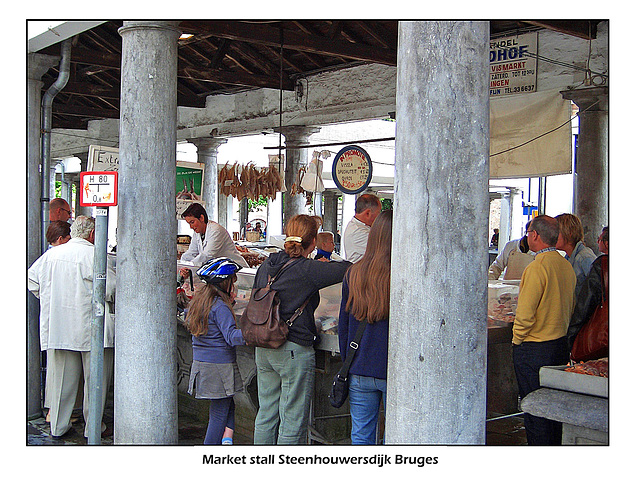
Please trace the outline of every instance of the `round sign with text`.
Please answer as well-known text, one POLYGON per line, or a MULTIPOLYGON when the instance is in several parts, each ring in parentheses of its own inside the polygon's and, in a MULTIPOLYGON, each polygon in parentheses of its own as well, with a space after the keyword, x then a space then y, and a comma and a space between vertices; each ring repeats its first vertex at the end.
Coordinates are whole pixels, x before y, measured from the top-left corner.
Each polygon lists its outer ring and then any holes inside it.
POLYGON ((338 189, 347 194, 356 194, 365 190, 371 181, 373 168, 371 159, 368 153, 359 146, 349 145, 340 150, 334 159, 332 170, 332 177, 338 189))

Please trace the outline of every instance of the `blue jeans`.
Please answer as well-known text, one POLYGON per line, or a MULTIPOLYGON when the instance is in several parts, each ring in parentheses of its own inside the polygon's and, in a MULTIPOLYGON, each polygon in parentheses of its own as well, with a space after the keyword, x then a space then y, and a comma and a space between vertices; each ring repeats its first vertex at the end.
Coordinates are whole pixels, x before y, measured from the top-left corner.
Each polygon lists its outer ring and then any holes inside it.
POLYGON ((381 400, 386 410, 386 380, 365 376, 350 374, 349 390, 350 410, 352 420, 351 441, 352 445, 376 445, 376 429, 378 421, 381 400))
POLYGON ((315 371, 315 349, 311 346, 302 346, 288 341, 277 349, 272 349, 257 347, 255 351, 259 407, 255 420, 254 437, 254 445, 292 444, 304 444, 307 440, 310 407, 313 391, 315 371))

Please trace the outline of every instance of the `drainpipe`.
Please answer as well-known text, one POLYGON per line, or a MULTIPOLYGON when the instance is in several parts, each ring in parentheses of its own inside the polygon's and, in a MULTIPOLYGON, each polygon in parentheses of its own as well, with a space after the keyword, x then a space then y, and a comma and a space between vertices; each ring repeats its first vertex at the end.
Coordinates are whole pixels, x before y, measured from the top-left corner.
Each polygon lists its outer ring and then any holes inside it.
POLYGON ((42 148, 41 175, 41 201, 42 205, 41 212, 42 230, 41 245, 41 249, 43 253, 47 250, 46 231, 49 220, 50 172, 52 109, 52 105, 55 97, 66 85, 69 78, 70 66, 70 59, 71 39, 66 39, 61 46, 61 57, 59 75, 56 81, 44 94, 42 100, 42 127, 41 144, 42 148))

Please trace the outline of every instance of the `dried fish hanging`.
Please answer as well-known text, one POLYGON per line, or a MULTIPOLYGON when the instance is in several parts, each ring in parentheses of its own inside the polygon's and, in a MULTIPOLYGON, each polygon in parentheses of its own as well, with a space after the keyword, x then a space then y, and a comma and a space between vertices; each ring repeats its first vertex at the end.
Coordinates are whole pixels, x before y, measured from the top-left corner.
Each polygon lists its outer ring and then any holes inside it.
POLYGON ((228 162, 219 172, 218 180, 220 189, 223 195, 229 196, 230 195, 240 200, 247 198, 256 202, 261 196, 275 201, 277 193, 283 190, 283 184, 280 173, 275 165, 271 165, 268 167, 257 167, 251 162, 246 165, 239 165, 237 162, 230 166, 228 162))

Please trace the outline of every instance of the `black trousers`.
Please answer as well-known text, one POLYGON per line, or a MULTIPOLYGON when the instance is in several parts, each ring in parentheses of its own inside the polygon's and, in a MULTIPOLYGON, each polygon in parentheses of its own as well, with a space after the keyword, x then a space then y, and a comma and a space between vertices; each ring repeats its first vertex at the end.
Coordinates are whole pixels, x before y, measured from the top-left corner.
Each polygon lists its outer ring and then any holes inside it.
MULTIPOLYGON (((513 345, 513 362, 521 399, 533 391, 540 388, 539 377, 539 371, 542 366, 551 366, 568 364, 569 356, 566 336, 561 338, 544 342, 524 342, 519 345, 513 345)), ((523 418, 527 437, 528 445, 561 445, 562 433, 562 423, 525 413, 523 418)))

